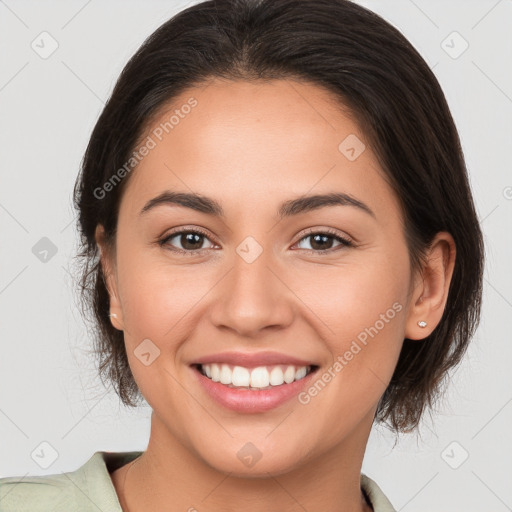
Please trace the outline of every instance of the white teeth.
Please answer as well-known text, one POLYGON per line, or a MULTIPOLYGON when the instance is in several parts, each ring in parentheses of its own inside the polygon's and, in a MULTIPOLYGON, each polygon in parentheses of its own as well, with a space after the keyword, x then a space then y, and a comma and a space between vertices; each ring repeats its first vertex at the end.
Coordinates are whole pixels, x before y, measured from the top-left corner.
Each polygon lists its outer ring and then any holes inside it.
POLYGON ((270 384, 273 386, 282 385, 284 382, 284 375, 282 369, 279 367, 275 367, 271 370, 270 375, 270 384))
POLYGON ((220 375, 220 382, 223 384, 230 384, 232 381, 232 372, 229 367, 229 366, 224 364, 221 366, 220 375))
POLYGON ((268 370, 264 367, 256 367, 251 372, 251 387, 262 388, 269 386, 269 379, 270 379, 268 370))
POLYGON ((279 365, 266 367, 262 366, 250 369, 240 366, 231 366, 227 364, 219 364, 214 363, 210 364, 201 365, 202 373, 215 382, 219 382, 232 387, 255 388, 259 389, 283 385, 284 383, 289 384, 297 380, 304 378, 310 371, 310 367, 296 367, 292 365, 283 366, 279 365))
MULTIPOLYGON (((232 373, 231 379, 231 383, 235 386, 243 386, 248 387, 250 384, 250 380, 251 376, 249 370, 245 368, 239 366, 235 366, 232 373)), ((205 371, 207 366, 210 366, 206 364, 205 371)))
POLYGON ((308 370, 304 367, 298 369, 295 375, 295 380, 299 380, 306 376, 307 371, 308 370))
POLYGON ((204 366, 210 366, 211 378, 214 382, 219 382, 220 380, 220 370, 219 366, 215 364, 216 365, 204 365, 203 368, 204 370, 204 366))
POLYGON ((295 379, 295 368, 292 366, 288 366, 285 372, 284 373, 284 382, 286 382, 288 384, 294 381, 295 379))

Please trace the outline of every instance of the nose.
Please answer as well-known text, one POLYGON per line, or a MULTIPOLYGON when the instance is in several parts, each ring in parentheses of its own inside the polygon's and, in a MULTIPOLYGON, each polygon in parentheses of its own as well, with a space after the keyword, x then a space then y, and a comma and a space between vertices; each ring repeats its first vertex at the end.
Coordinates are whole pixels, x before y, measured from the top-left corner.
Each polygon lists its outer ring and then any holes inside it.
POLYGON ((283 271, 279 270, 278 265, 273 264, 271 250, 262 252, 257 259, 251 262, 236 254, 233 259, 233 266, 217 287, 217 295, 211 304, 211 319, 217 328, 225 330, 231 330, 240 336, 255 338, 268 331, 283 329, 290 325, 293 319, 294 310, 293 305, 293 293, 290 289, 283 271))

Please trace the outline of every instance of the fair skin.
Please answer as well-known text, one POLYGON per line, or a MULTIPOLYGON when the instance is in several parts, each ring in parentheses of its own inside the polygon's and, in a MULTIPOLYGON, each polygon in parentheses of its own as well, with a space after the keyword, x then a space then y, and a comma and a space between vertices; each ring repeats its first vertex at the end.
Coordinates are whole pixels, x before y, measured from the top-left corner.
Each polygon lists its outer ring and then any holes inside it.
MULTIPOLYGON (((189 89, 173 100, 172 111, 194 96, 199 104, 145 156, 130 178, 121 201, 115 255, 103 243, 101 226, 96 230, 109 290, 113 326, 123 331, 130 366, 140 391, 153 410, 148 448, 138 460, 113 472, 112 479, 123 509, 131 512, 196 510, 200 512, 338 511, 369 512, 360 487, 361 464, 377 404, 392 376, 405 337, 421 342, 439 323, 445 306, 455 257, 455 245, 449 233, 439 233, 431 247, 423 273, 412 275, 398 200, 384 178, 368 141, 353 120, 343 114, 328 92, 315 85, 281 80, 264 83, 214 81, 207 86, 189 89), (371 327, 396 303, 402 306, 323 389, 305 405, 294 398, 273 409, 258 413, 240 413, 215 402, 199 384, 191 364, 200 357, 226 351, 248 352, 276 351, 316 363, 318 376, 324 374, 365 328, 371 327), (368 206, 374 215, 351 205, 331 205, 278 219, 277 211, 282 202, 309 194, 346 193, 368 206), (192 192, 217 200, 224 212, 223 218, 181 206, 161 204, 139 214, 148 201, 165 191, 192 192), (192 241, 200 252, 189 256, 172 250, 192 250, 185 236, 173 236, 162 246, 156 242, 169 236, 172 228, 201 229, 209 235, 192 241), (358 158, 351 162, 337 147, 351 133, 367 145, 358 158), (149 338, 160 350, 160 356, 146 367, 134 353, 141 341, 149 338), (235 249, 250 235, 263 251, 249 264, 235 249), (262 455, 252 467, 242 464, 236 453, 250 441, 262 455), (355 244, 343 247, 332 234, 322 246, 310 235, 325 232, 326 227, 355 244), (419 320, 427 321, 427 328, 418 327, 419 320)), ((156 119, 152 129, 169 118, 170 106, 156 119)))

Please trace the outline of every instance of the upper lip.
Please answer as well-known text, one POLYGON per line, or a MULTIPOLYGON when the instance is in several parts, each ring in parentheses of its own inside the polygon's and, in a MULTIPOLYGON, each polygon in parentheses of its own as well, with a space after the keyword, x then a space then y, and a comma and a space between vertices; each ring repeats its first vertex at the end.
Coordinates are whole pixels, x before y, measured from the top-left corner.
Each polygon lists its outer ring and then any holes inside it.
POLYGON ((250 368, 269 365, 291 365, 299 367, 316 365, 310 361, 303 360, 296 357, 276 352, 267 352, 244 353, 242 352, 224 352, 205 356, 198 359, 191 364, 201 365, 215 363, 219 364, 222 363, 250 368))

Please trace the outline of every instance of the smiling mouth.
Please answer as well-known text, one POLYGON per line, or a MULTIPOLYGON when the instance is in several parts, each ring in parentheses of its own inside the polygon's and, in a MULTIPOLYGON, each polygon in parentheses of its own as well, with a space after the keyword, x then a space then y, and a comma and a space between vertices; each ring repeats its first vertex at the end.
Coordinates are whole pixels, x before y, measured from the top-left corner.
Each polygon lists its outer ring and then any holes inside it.
POLYGON ((214 382, 218 382, 230 388, 237 389, 244 389, 256 391, 261 390, 267 390, 292 383, 301 380, 311 373, 317 370, 318 366, 314 365, 305 366, 285 365, 271 365, 248 368, 241 366, 220 363, 212 363, 208 364, 196 364, 192 366, 204 376, 214 382))

